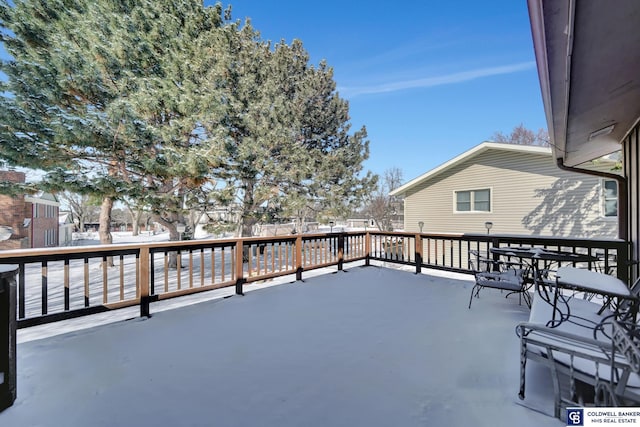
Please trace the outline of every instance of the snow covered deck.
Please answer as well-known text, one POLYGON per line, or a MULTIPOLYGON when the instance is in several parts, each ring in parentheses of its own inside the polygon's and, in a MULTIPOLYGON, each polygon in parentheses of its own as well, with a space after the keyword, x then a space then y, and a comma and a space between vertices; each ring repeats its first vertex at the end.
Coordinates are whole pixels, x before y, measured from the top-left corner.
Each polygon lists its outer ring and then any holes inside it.
MULTIPOLYGON (((213 300, 153 314, 152 319, 134 319, 37 340, 21 342, 18 346, 18 397, 14 405, 0 414, 0 425, 5 426, 223 426, 508 426, 561 426, 563 422, 525 407, 518 399, 519 343, 514 331, 516 323, 528 317, 527 307, 517 305, 517 298, 506 299, 498 292, 486 291, 470 310, 466 309, 472 282, 461 276, 419 274, 372 266, 309 278, 302 282, 273 286, 231 298, 213 300)), ((528 375, 528 404, 552 414, 551 384, 543 384, 548 372, 539 367, 541 393, 535 394, 536 373, 528 375)))

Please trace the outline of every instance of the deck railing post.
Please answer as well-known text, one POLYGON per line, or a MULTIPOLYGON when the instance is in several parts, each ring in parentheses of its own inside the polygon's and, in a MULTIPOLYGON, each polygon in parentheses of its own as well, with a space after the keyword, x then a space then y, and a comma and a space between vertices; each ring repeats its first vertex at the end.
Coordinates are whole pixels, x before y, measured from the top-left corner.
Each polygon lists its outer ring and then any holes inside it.
MULTIPOLYGON (((493 262, 492 270, 495 271, 499 271, 499 267, 500 255, 498 254, 492 254, 493 262)), ((496 248, 500 247, 500 240, 497 238, 492 238, 491 241, 491 245, 488 251, 490 254, 490 248, 496 248)))
POLYGON ((338 270, 341 271, 343 270, 344 256, 345 239, 345 235, 344 232, 338 235, 338 270))
POLYGON ((243 287, 244 283, 244 243, 243 239, 238 239, 236 242, 236 249, 235 253, 236 263, 235 261, 236 269, 235 273, 236 277, 236 295, 244 295, 243 287))
POLYGON ((18 272, 18 265, 1 265, 0 268, 0 412, 13 404, 16 398, 17 376, 16 316, 16 276, 18 272))
POLYGON ((18 304, 18 319, 24 319, 26 314, 25 309, 26 309, 25 304, 25 263, 19 263, 18 284, 18 293, 19 297, 18 304))
POLYGON ((365 237, 365 265, 368 266, 370 265, 371 247, 371 235, 367 230, 365 237))
POLYGON ((149 273, 150 269, 149 258, 149 246, 143 246, 140 248, 139 263, 139 270, 140 300, 140 317, 150 317, 150 304, 151 300, 150 289, 150 277, 149 273))
POLYGON ((298 281, 302 280, 302 273, 303 269, 302 262, 302 244, 303 246, 302 236, 299 234, 296 238, 296 258, 295 262, 296 268, 296 280, 298 281))
POLYGON ((422 237, 420 233, 415 234, 415 246, 414 250, 415 254, 416 270, 416 274, 417 274, 421 273, 421 269, 423 258, 423 246, 422 237))
POLYGON ((622 242, 617 249, 617 260, 616 273, 617 277, 625 283, 629 283, 631 277, 634 277, 631 271, 633 265, 627 261, 632 259, 633 254, 631 252, 632 246, 627 242, 622 242))

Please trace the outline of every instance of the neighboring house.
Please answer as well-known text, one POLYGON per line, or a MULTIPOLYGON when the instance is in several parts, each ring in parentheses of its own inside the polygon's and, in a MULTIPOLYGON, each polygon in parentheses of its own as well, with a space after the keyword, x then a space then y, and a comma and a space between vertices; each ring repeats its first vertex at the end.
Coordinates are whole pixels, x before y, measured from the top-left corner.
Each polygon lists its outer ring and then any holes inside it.
MULTIPOLYGON (((616 181, 559 170, 555 165, 550 148, 489 142, 485 142, 396 189, 390 194, 404 197, 404 231, 418 232, 422 223, 422 232, 447 233, 453 232, 474 233, 487 233, 485 222, 492 222, 490 233, 574 237, 617 237, 617 189, 616 181)), ((616 163, 612 160, 601 159, 589 167, 610 173, 616 163)))
MULTIPOLYGON (((614 8, 609 2, 587 1, 569 3, 553 0, 529 0, 529 11, 536 59, 546 117, 553 147, 553 155, 559 166, 582 169, 585 162, 618 150, 622 151, 622 177, 619 183, 621 197, 619 201, 621 237, 630 241, 632 260, 638 260, 640 253, 640 119, 640 47, 640 2, 636 0, 616 0, 614 8)), ((632 279, 640 275, 640 264, 632 263, 632 279)))
POLYGON ((36 194, 23 197, 27 210, 30 214, 30 218, 29 225, 31 241, 31 248, 54 247, 59 245, 59 209, 60 203, 55 195, 41 191, 36 194))
MULTIPOLYGON (((13 228, 13 234, 9 240, 0 242, 0 249, 11 249, 30 248, 51 247, 58 246, 58 230, 59 202, 54 195, 42 191, 34 195, 13 197, 0 195, 0 225, 5 225, 13 228)), ((16 183, 25 183, 25 173, 16 171, 0 171, 0 180, 16 183)))
POLYGON ((73 233, 75 229, 75 225, 72 219, 71 213, 67 212, 60 212, 58 223, 59 229, 58 235, 59 237, 59 245, 64 246, 71 245, 73 240, 73 233))
POLYGON ((349 218, 345 220, 345 226, 351 228, 371 228, 375 226, 372 219, 366 218, 349 218))
MULTIPOLYGON (((0 195, 0 225, 7 226, 11 228, 13 232, 9 240, 0 241, 0 250, 30 248, 30 237, 28 225, 30 221, 28 220, 29 212, 26 207, 24 201, 24 197, 12 197, 5 195, 0 195)), ((6 181, 14 183, 21 183, 25 182, 25 174, 21 172, 9 170, 0 170, 0 181, 6 181)))

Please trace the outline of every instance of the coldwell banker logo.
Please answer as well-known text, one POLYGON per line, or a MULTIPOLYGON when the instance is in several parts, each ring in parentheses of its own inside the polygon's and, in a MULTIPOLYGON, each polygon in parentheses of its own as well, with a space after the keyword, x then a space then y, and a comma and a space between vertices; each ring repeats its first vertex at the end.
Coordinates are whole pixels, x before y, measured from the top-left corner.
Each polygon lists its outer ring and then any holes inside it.
POLYGON ((567 408, 567 426, 583 426, 584 424, 583 413, 583 409, 571 408, 567 408))

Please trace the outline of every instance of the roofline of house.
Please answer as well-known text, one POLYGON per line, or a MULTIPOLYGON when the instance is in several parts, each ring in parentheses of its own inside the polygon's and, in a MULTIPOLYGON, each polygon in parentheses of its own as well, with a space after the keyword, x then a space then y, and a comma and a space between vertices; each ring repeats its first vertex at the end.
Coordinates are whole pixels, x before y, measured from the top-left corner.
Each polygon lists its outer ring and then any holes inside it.
POLYGON ((484 152, 491 150, 497 150, 524 153, 528 153, 551 156, 551 148, 539 146, 513 144, 507 143, 498 143, 489 141, 485 141, 478 145, 450 160, 410 181, 389 193, 392 197, 405 193, 410 189, 436 176, 450 168, 460 163, 476 156, 484 152))
POLYGON ((60 206, 60 202, 58 201, 56 196, 54 195, 55 200, 44 199, 39 196, 35 195, 25 195, 24 199, 26 203, 27 202, 30 202, 34 204, 48 205, 53 206, 60 206))
MULTIPOLYGON (((549 72, 549 59, 547 55, 547 50, 544 23, 544 17, 542 0, 527 0, 531 25, 532 37, 541 92, 548 132, 551 141, 551 145, 555 158, 559 158, 563 157, 565 146, 565 140, 557 140, 552 113, 551 90, 551 84, 549 72)), ((562 124, 566 126, 566 112, 564 113, 562 124)))

